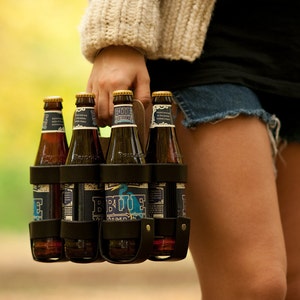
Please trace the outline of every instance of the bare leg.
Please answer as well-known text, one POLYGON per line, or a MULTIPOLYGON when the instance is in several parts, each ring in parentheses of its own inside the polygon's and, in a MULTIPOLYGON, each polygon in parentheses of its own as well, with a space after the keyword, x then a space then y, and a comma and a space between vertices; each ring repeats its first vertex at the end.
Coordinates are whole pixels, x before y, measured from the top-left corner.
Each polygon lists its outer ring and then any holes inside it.
POLYGON ((203 300, 268 299, 273 300, 284 299, 286 290, 286 282, 285 278, 286 264, 284 243, 278 206, 275 178, 270 143, 265 125, 257 119, 241 116, 234 119, 225 120, 215 124, 200 125, 194 130, 184 128, 181 124, 181 117, 177 119, 177 132, 185 162, 188 164, 188 185, 187 189, 188 203, 188 214, 192 219, 190 248, 198 271, 202 292, 203 300))
POLYGON ((288 271, 287 275, 288 287, 287 300, 296 300, 300 299, 300 144, 293 143, 290 144, 282 151, 277 163, 278 173, 278 178, 277 180, 279 201, 283 227, 285 237, 288 265, 288 271))

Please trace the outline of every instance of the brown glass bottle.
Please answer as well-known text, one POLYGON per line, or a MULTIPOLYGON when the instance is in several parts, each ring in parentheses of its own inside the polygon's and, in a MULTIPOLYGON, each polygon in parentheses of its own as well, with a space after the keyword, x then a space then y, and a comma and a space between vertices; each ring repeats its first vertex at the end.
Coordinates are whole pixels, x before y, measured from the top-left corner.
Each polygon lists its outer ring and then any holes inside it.
MULTIPOLYGON (((76 109, 73 122, 72 138, 70 144, 68 156, 66 160, 66 165, 91 164, 97 164, 105 162, 99 139, 99 130, 96 121, 94 108, 95 104, 94 98, 94 94, 88 93, 80 93, 76 95, 76 109)), ((86 182, 87 183, 71 183, 65 184, 65 188, 63 206, 63 219, 67 221, 86 221, 99 220, 103 219, 105 210, 104 189, 103 184, 86 182)), ((98 246, 98 240, 96 236, 94 239, 65 239, 65 254, 68 259, 74 262, 89 262, 97 260, 99 255, 98 246)))
MULTIPOLYGON (((113 92, 114 113, 110 139, 106 159, 106 164, 145 164, 145 160, 144 156, 138 135, 137 127, 134 119, 133 110, 133 93, 129 90, 118 90, 113 92)), ((146 217, 146 208, 148 183, 136 183, 105 183, 106 205, 106 219, 110 221, 122 221, 138 219, 146 217), (131 205, 126 202, 125 199, 130 199, 131 205), (139 197, 135 196, 138 194, 142 196, 139 197), (118 199, 113 201, 109 199, 118 199)), ((139 246, 137 239, 122 239, 118 240, 109 240, 107 247, 107 254, 110 259, 115 260, 129 260, 135 257, 139 246)))
MULTIPOLYGON (((146 163, 173 164, 182 164, 182 156, 178 145, 174 122, 173 124, 172 109, 173 97, 171 92, 167 91, 158 91, 152 93, 152 98, 153 108, 152 117, 146 149, 146 163)), ((149 185, 149 217, 158 218, 175 218, 178 216, 185 216, 185 198, 184 193, 185 187, 183 183, 169 182, 151 182, 149 185)), ((175 245, 175 239, 171 236, 156 236, 154 241, 153 250, 153 255, 162 257, 171 255, 175 245)))
MULTIPOLYGON (((35 166, 41 166, 64 165, 68 152, 68 146, 66 137, 63 117, 62 112, 62 97, 51 96, 44 99, 44 116, 41 136, 38 150, 35 161, 35 166)), ((46 220, 61 219, 62 196, 63 188, 59 183, 53 184, 33 184, 34 206, 34 221, 46 220)), ((59 260, 63 258, 63 247, 62 240, 58 237, 49 237, 45 238, 32 239, 32 252, 35 260, 46 262, 59 260)))

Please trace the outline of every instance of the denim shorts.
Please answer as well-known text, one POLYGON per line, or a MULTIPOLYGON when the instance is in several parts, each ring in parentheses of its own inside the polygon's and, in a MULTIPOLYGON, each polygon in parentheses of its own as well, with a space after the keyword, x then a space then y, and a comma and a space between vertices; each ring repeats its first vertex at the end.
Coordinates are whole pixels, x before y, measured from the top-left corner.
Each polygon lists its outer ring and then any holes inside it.
POLYGON ((229 84, 224 84, 213 84, 190 87, 173 91, 175 100, 184 115, 183 125, 189 128, 193 128, 202 123, 214 123, 229 118, 233 118, 239 115, 253 116, 258 118, 263 121, 267 125, 276 141, 279 133, 281 138, 289 142, 300 142, 300 125, 299 110, 297 114, 297 103, 300 99, 289 99, 264 93, 257 93, 248 88, 241 85, 229 84))

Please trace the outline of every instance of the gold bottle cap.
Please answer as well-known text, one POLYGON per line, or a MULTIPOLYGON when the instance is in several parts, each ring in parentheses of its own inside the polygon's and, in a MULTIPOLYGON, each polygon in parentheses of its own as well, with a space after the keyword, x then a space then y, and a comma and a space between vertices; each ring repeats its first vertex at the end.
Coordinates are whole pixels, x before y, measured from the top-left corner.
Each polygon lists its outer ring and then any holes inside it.
POLYGON ((164 96, 171 97, 172 97, 172 92, 170 91, 155 91, 152 93, 152 97, 164 96))
POLYGON ((62 97, 58 96, 49 96, 45 97, 43 101, 46 103, 50 103, 51 101, 51 103, 56 102, 63 102, 63 101, 62 97))
POLYGON ((126 95, 133 96, 133 92, 130 90, 116 90, 114 91, 113 92, 113 96, 126 95))
POLYGON ((81 97, 87 98, 91 97, 95 98, 95 94, 94 93, 86 92, 81 92, 76 94, 76 98, 80 98, 78 97, 83 98, 81 97))

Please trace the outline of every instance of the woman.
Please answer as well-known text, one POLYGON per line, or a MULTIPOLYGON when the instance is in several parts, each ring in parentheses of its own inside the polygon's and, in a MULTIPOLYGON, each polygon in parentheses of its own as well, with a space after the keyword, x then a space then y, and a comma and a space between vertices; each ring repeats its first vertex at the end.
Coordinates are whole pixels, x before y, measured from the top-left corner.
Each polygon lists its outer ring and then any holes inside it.
POLYGON ((188 214, 192 220, 190 248, 198 272, 203 299, 273 299, 300 299, 300 239, 298 233, 300 229, 300 167, 300 124, 296 104, 300 97, 300 19, 298 15, 300 4, 298 0, 216 0, 163 0, 134 0, 130 1, 112 0, 91 0, 81 23, 81 40, 83 55, 94 64, 86 90, 96 93, 96 110, 100 126, 110 124, 113 110, 112 91, 118 89, 132 89, 136 98, 140 99, 146 107, 150 105, 150 90, 173 90, 179 110, 176 122, 178 137, 185 162, 188 166, 187 204, 188 214))

